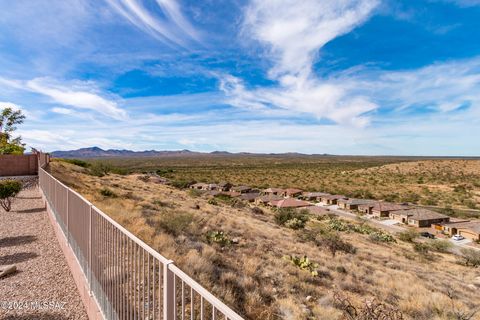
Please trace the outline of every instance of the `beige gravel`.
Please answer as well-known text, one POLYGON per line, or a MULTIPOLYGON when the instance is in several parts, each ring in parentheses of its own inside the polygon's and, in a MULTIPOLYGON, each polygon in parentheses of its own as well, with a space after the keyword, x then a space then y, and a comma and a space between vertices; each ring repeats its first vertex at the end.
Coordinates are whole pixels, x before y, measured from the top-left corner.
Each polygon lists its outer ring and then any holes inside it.
POLYGON ((83 305, 66 261, 58 243, 52 226, 43 205, 38 188, 33 188, 21 192, 12 207, 12 211, 7 213, 0 207, 0 265, 16 264, 18 271, 14 274, 0 279, 0 319, 88 319, 85 309, 83 305), (27 308, 19 309, 23 304, 27 303, 27 308), (52 304, 46 309, 44 303, 52 304), (8 310, 14 306, 17 310, 8 310))

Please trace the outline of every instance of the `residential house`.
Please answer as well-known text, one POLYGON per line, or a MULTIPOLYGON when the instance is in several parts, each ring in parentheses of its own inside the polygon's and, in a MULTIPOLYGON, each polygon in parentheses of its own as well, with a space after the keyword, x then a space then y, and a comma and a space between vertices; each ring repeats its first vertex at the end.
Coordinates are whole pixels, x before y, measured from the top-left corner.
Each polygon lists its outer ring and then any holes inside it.
POLYGON ((268 194, 266 195, 260 196, 255 199, 255 204, 260 205, 267 205, 269 202, 274 201, 279 201, 283 199, 284 199, 284 197, 279 195, 272 194, 268 194))
POLYGON ((269 188, 267 189, 266 189, 262 192, 266 195, 281 195, 283 194, 285 190, 280 188, 269 188))
POLYGON ((232 184, 231 184, 227 182, 222 182, 218 184, 219 189, 222 191, 228 191, 232 188, 232 184))
POLYGON ((433 224, 449 222, 450 217, 427 209, 419 208, 413 208, 415 209, 399 210, 390 212, 390 218, 406 224, 418 227, 429 227, 433 224))
POLYGON ((250 202, 254 202, 257 197, 259 197, 260 193, 258 192, 251 192, 249 193, 244 193, 239 196, 239 199, 244 200, 250 202))
POLYGON ((377 202, 374 200, 348 198, 350 199, 338 199, 337 203, 339 208, 343 209, 352 210, 356 210, 361 205, 369 204, 377 202))
POLYGON ((283 195, 286 197, 292 197, 290 198, 296 197, 301 195, 303 191, 299 189, 291 188, 289 188, 284 190, 283 195))
POLYGON ((209 190, 208 187, 209 189, 209 184, 203 183, 195 183, 190 186, 191 189, 204 190, 209 190))
POLYGON ((225 191, 227 192, 222 192, 222 194, 229 196, 233 198, 235 197, 239 197, 241 194, 240 192, 232 191, 225 191))
POLYGON ((325 204, 326 205, 333 205, 337 204, 338 200, 341 199, 346 199, 348 198, 342 195, 335 195, 327 194, 323 196, 321 196, 321 203, 325 204))
POLYGON ((287 198, 277 201, 273 201, 269 202, 275 204, 272 204, 278 208, 298 208, 311 206, 311 203, 293 198, 287 198))
POLYGON ((321 197, 324 196, 328 195, 328 193, 318 192, 305 192, 302 194, 302 198, 305 200, 310 201, 315 201, 319 202, 321 201, 321 197))
MULTIPOLYGON (((406 205, 385 202, 379 201, 381 202, 375 202, 371 208, 370 211, 371 214, 376 217, 389 217, 390 213, 393 211, 405 210, 410 209, 410 207, 406 205)), ((359 209, 364 207, 359 206, 359 209)), ((370 205, 372 204, 367 204, 370 205)))
POLYGON ((436 224, 434 229, 439 229, 436 227, 440 226, 442 227, 442 231, 450 236, 457 234, 464 236, 466 238, 471 239, 475 241, 480 241, 480 220, 469 221, 467 220, 460 221, 452 221, 444 223, 436 224))
POLYGON ((231 191, 238 192, 244 194, 242 193, 247 193, 251 192, 252 188, 247 186, 235 186, 231 188, 231 191))
POLYGON ((223 191, 219 189, 221 188, 216 184, 208 184, 208 185, 207 189, 210 190, 223 191))

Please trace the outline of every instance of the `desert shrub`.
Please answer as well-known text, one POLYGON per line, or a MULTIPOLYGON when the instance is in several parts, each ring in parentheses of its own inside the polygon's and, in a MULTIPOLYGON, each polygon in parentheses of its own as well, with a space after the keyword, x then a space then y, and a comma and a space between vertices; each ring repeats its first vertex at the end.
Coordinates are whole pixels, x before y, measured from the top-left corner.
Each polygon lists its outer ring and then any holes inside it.
POLYGON ((171 172, 172 173, 175 171, 172 169, 157 169, 156 172, 157 175, 164 176, 171 176, 171 172))
POLYGON ((405 242, 409 242, 412 243, 418 237, 418 233, 414 230, 412 229, 408 229, 408 230, 401 232, 397 234, 398 239, 405 242))
POLYGON ((471 209, 476 209, 477 207, 477 206, 476 202, 470 199, 468 199, 463 201, 464 205, 471 209))
POLYGON ((0 183, 0 204, 5 211, 9 212, 11 209, 11 205, 13 200, 21 190, 22 189, 22 185, 19 181, 13 180, 1 180, 0 183))
POLYGON ((188 193, 191 197, 197 198, 195 197, 200 197, 203 193, 203 191, 202 190, 194 189, 190 189, 189 188, 188 193))
POLYGON ((85 161, 78 159, 71 159, 59 158, 55 160, 59 161, 64 162, 76 165, 82 167, 87 168, 89 165, 89 163, 85 161))
POLYGON ((296 230, 301 229, 305 227, 306 221, 298 218, 294 218, 289 220, 284 224, 284 225, 289 228, 296 230))
POLYGON ((218 203, 216 199, 212 198, 208 200, 208 204, 214 205, 218 205, 218 203))
POLYGON ((184 212, 170 212, 162 215, 160 220, 158 222, 158 226, 166 232, 175 236, 176 236, 184 232, 192 223, 194 218, 192 214, 184 212))
POLYGON ((190 185, 194 184, 194 182, 185 180, 174 180, 172 181, 171 182, 171 186, 172 186, 178 189, 185 189, 189 187, 190 185))
POLYGON ((107 188, 104 188, 99 191, 102 196, 107 197, 116 198, 117 196, 117 194, 111 190, 107 188))
POLYGON ((232 244, 232 240, 222 231, 210 231, 206 234, 206 238, 209 243, 214 243, 218 244, 222 247, 224 247, 232 244))
POLYGON ((252 209, 251 207, 251 212, 255 214, 262 215, 264 214, 263 210, 261 208, 257 207, 253 207, 252 209))
POLYGON ((350 254, 356 254, 356 248, 351 244, 343 240, 338 233, 329 232, 331 233, 320 234, 316 241, 317 245, 328 250, 332 255, 332 257, 335 257, 337 252, 342 252, 350 254))
POLYGON ((383 302, 380 302, 374 299, 373 301, 366 301, 362 304, 356 305, 346 296, 338 292, 334 292, 333 298, 335 307, 342 311, 344 319, 351 320, 375 320, 379 319, 386 320, 400 320, 404 319, 403 315, 399 309, 395 306, 389 305, 383 302))
POLYGON ((430 246, 428 244, 424 243, 420 243, 416 242, 417 243, 413 243, 413 248, 415 252, 422 254, 428 254, 430 250, 430 246))
POLYGON ((371 240, 377 242, 397 242, 392 235, 379 229, 375 228, 364 223, 357 224, 353 224, 343 220, 336 218, 328 220, 327 224, 330 230, 348 232, 352 231, 357 233, 369 235, 371 240))
POLYGON ((328 222, 328 225, 331 230, 340 231, 350 231, 351 229, 351 225, 345 221, 335 218, 334 219, 330 219, 328 222))
POLYGON ((308 271, 313 276, 317 276, 318 274, 318 264, 311 261, 310 261, 308 257, 304 255, 303 257, 298 257, 294 255, 287 255, 289 256, 284 256, 284 259, 291 262, 293 264, 302 270, 308 271))
POLYGON ((428 245, 432 251, 434 251, 444 253, 449 252, 453 245, 449 241, 445 240, 433 240, 428 242, 428 245))
POLYGON ((382 231, 375 231, 369 235, 369 239, 374 242, 383 242, 388 243, 392 242, 395 243, 396 241, 394 237, 390 234, 382 231))
POLYGON ((138 176, 138 178, 140 181, 147 182, 150 180, 150 176, 148 175, 140 175, 142 176, 138 176))
POLYGON ((348 273, 347 269, 343 266, 338 266, 334 269, 339 273, 343 274, 347 274, 348 273))
POLYGON ((110 164, 100 161, 96 161, 91 164, 89 168, 89 173, 94 176, 102 177, 109 174, 111 171, 112 167, 110 164))
POLYGON ((479 267, 480 265, 480 251, 473 249, 462 248, 460 251, 461 251, 461 255, 462 263, 466 265, 466 266, 479 267))
POLYGON ((306 223, 309 219, 309 215, 303 211, 299 211, 292 209, 281 208, 276 211, 275 215, 275 221, 280 225, 286 226, 295 229, 299 229, 304 227, 306 223))
POLYGON ((172 203, 161 201, 163 200, 161 200, 156 199, 152 201, 152 205, 153 204, 158 207, 166 207, 170 208, 173 207, 172 203))

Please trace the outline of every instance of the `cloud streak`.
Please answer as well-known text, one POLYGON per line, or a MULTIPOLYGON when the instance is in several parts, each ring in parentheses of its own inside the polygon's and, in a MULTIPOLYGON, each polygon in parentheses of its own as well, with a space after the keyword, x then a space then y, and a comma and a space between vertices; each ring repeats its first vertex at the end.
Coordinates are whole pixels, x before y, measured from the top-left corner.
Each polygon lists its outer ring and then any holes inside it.
MULTIPOLYGON (((101 96, 98 89, 91 83, 78 81, 68 86, 60 83, 50 78, 36 78, 25 81, 0 78, 0 83, 11 87, 18 90, 28 91, 45 96, 51 99, 51 102, 80 109, 95 111, 108 117, 118 120, 123 120, 127 118, 127 112, 120 108, 117 101, 101 96)), ((62 113, 65 114, 65 109, 62 113)))
POLYGON ((184 16, 177 2, 170 0, 156 0, 157 7, 163 15, 159 14, 147 9, 142 3, 142 1, 132 0, 106 0, 110 5, 114 9, 136 27, 150 34, 165 43, 177 45, 183 47, 187 47, 192 40, 197 41, 200 39, 200 35, 184 16))

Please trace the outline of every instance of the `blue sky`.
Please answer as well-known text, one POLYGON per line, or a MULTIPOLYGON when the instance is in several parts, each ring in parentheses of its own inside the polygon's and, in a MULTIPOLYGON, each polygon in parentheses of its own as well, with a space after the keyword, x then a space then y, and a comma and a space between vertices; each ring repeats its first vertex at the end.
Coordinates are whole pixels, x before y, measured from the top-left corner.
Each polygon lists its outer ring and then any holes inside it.
POLYGON ((19 131, 28 145, 48 151, 93 146, 136 150, 155 149, 188 149, 202 151, 226 150, 234 152, 287 152, 390 155, 480 155, 480 0, 383 1, 377 0, 251 0, 247 1, 123 0, 59 0, 13 1, 0 0, 0 105, 23 109, 28 119, 19 131))

